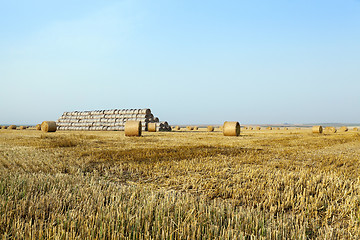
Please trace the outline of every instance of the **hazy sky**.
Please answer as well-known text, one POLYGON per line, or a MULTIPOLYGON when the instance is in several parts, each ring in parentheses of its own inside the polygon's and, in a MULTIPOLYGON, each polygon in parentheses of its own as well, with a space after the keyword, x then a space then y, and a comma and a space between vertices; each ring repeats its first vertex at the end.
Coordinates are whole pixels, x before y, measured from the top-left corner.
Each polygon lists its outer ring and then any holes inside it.
POLYGON ((252 123, 265 123, 360 122, 360 0, 290 0, 196 1, 111 1, 86 0, 56 1, 18 1, 0 0, 0 81, 1 85, 0 106, 0 123, 29 124, 38 123, 44 120, 56 120, 65 111, 149 107, 155 115, 172 124, 209 123, 221 123, 226 120, 238 120, 241 124, 252 123))

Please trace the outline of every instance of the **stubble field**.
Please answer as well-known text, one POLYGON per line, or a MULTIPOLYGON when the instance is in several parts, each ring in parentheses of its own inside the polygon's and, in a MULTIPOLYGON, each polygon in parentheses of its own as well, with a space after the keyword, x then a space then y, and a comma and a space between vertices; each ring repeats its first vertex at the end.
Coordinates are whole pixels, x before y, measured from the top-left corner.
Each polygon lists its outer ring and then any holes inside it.
POLYGON ((140 138, 126 138, 123 132, 79 132, 61 131, 46 134, 36 130, 0 130, 0 233, 3 239, 282 239, 360 239, 360 133, 351 131, 331 134, 312 134, 310 129, 296 130, 280 130, 242 131, 241 137, 224 137, 220 131, 211 132, 197 131, 144 133, 140 138))

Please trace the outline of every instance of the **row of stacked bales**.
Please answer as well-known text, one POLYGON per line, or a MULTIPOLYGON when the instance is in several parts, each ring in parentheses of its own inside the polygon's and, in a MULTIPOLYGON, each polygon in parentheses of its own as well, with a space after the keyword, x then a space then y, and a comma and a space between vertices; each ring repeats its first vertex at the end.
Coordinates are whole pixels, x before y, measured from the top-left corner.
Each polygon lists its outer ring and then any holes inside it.
POLYGON ((125 127, 125 123, 128 121, 141 121, 142 130, 146 132, 148 123, 158 123, 161 130, 165 131, 160 122, 159 124, 159 119, 152 114, 150 109, 114 109, 112 110, 81 111, 68 112, 64 112, 62 116, 58 119, 56 123, 58 127, 58 130, 67 130, 90 131, 123 131, 125 127))

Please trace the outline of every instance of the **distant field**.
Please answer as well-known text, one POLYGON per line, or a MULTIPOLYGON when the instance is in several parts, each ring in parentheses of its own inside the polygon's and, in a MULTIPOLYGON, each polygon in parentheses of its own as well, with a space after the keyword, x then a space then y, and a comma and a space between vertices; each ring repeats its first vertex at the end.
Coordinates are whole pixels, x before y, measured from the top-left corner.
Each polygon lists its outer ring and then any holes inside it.
POLYGON ((351 127, 349 132, 329 134, 312 134, 310 129, 242 131, 240 137, 224 137, 217 128, 215 132, 197 131, 144 133, 140 138, 126 138, 123 132, 79 132, 61 131, 46 134, 36 130, 0 130, 0 234, 3 239, 93 239, 97 238, 114 239, 311 239, 360 239, 360 132, 353 132, 351 127))

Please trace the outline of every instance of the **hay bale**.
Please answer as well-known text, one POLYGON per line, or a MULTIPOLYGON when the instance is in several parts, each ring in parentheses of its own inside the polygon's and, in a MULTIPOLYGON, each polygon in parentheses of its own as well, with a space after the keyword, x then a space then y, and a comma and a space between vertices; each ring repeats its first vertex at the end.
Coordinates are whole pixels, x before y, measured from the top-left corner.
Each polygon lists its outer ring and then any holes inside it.
POLYGON ((192 126, 187 126, 186 129, 190 131, 194 129, 193 128, 192 126))
POLYGON ((6 126, 2 126, 1 129, 7 129, 7 127, 6 126))
POLYGON ((261 130, 261 128, 262 127, 258 126, 257 125, 256 130, 261 130))
POLYGON ((328 132, 332 133, 336 133, 337 131, 335 127, 327 127, 324 129, 328 132))
POLYGON ((248 130, 253 130, 253 127, 248 127, 248 130))
POLYGON ((278 128, 277 126, 276 130, 280 130, 279 126, 278 128))
POLYGON ((355 127, 354 126, 353 131, 358 131, 358 129, 359 128, 355 127))
POLYGON ((244 129, 247 130, 249 128, 245 126, 244 129))
POLYGON ((156 132, 156 123, 148 123, 148 132, 156 132))
POLYGON ((239 136, 240 134, 240 126, 239 122, 229 122, 225 121, 223 125, 223 132, 224 136, 239 136))
POLYGON ((348 128, 346 126, 342 126, 342 128, 341 126, 339 130, 342 132, 347 132, 348 130, 348 128))
POLYGON ((198 128, 199 127, 195 126, 193 128, 194 132, 196 130, 198 130, 198 128))
POLYGON ((181 128, 179 126, 175 126, 174 130, 179 131, 181 128))
POLYGON ((322 126, 318 125, 317 126, 313 126, 312 129, 312 133, 316 133, 320 134, 324 131, 323 130, 322 126))
POLYGON ((20 126, 20 130, 24 130, 28 128, 25 126, 20 126))
POLYGON ((285 126, 284 130, 288 130, 287 126, 286 128, 285 126))
POLYGON ((127 121, 125 124, 125 136, 130 136, 128 137, 135 136, 141 136, 142 132, 142 126, 140 121, 127 121))
POLYGON ((44 132, 56 132, 57 128, 56 122, 54 121, 43 121, 41 125, 41 130, 44 132))
POLYGON ((265 128, 268 130, 272 130, 272 127, 268 126, 270 127, 265 128))
POLYGON ((213 132, 214 131, 214 127, 212 126, 207 126, 207 130, 210 132, 213 132))
POLYGON ((17 126, 15 125, 11 125, 6 129, 12 130, 16 130, 17 126))

